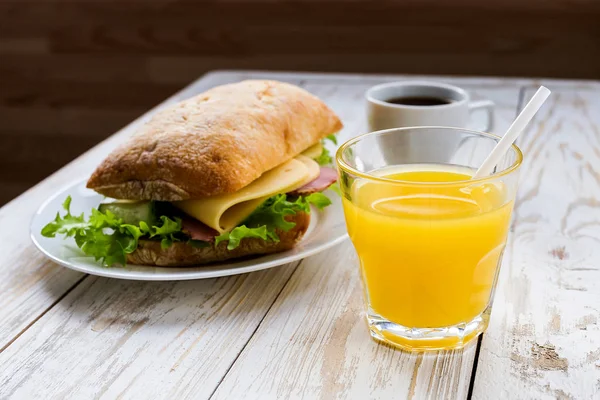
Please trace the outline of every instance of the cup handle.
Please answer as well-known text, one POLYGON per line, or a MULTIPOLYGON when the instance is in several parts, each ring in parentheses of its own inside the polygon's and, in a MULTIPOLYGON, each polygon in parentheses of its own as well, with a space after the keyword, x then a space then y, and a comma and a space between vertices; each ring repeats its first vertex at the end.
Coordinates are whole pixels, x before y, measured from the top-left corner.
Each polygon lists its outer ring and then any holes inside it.
POLYGON ((494 111, 495 103, 490 100, 481 100, 477 101, 474 101, 468 104, 470 114, 477 110, 482 109, 486 109, 488 117, 486 126, 481 129, 482 131, 489 132, 494 129, 494 125, 495 121, 494 116, 494 111))

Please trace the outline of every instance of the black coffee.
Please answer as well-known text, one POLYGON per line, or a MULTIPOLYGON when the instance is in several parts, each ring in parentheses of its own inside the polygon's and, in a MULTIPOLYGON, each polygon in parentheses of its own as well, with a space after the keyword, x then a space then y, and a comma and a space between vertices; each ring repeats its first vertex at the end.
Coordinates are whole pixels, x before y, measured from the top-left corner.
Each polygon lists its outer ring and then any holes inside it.
POLYGON ((452 100, 448 99, 435 97, 413 96, 409 96, 405 97, 397 97, 386 100, 386 102, 394 104, 402 105, 419 106, 433 106, 444 105, 452 103, 452 100))

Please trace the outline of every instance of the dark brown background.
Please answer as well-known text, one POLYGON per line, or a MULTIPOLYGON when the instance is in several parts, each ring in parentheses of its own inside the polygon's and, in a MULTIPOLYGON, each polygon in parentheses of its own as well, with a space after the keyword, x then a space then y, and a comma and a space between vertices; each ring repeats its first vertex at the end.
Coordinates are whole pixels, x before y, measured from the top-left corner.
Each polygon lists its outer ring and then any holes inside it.
POLYGON ((438 74, 534 76, 596 79, 600 77, 600 2, 592 0, 567 1, 551 0, 502 0, 342 1, 233 1, 191 2, 160 0, 137 1, 14 1, 0 0, 0 204, 9 200, 205 72, 216 69, 251 69, 438 74))

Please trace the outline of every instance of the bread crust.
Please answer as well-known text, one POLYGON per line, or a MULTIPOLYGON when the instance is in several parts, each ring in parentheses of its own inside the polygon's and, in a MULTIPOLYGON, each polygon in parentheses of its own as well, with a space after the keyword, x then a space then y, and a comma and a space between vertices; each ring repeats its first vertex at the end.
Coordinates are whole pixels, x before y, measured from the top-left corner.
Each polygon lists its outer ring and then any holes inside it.
POLYGON ((159 112, 127 142, 116 149, 99 165, 87 182, 87 187, 109 197, 120 199, 173 201, 205 197, 238 191, 267 171, 297 155, 326 136, 343 128, 341 121, 321 100, 299 87, 276 81, 251 80, 217 87, 159 112))
POLYGON ((293 248, 297 242, 301 239, 308 228, 310 221, 310 214, 304 213, 298 213, 292 216, 288 216, 286 220, 296 223, 296 226, 287 232, 276 230, 280 238, 280 242, 265 241, 259 238, 253 238, 243 239, 235 250, 227 250, 227 242, 222 242, 216 247, 213 243, 210 247, 198 248, 182 242, 176 242, 166 249, 162 249, 159 241, 145 240, 140 240, 136 251, 128 255, 127 262, 133 264, 166 267, 181 267, 199 265, 247 256, 280 252, 293 248))

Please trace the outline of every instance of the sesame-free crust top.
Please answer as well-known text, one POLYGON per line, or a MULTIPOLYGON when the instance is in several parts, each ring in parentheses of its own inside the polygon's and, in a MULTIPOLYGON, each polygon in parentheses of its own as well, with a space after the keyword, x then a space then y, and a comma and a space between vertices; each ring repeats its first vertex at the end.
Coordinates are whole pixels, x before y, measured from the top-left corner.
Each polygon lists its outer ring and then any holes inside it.
POLYGON ((335 133, 343 127, 341 121, 321 100, 299 87, 278 81, 250 80, 217 87, 160 111, 125 143, 112 152, 96 169, 87 183, 87 187, 109 197, 120 199, 173 201, 205 197, 238 191, 267 171, 292 158, 331 133, 335 133))

